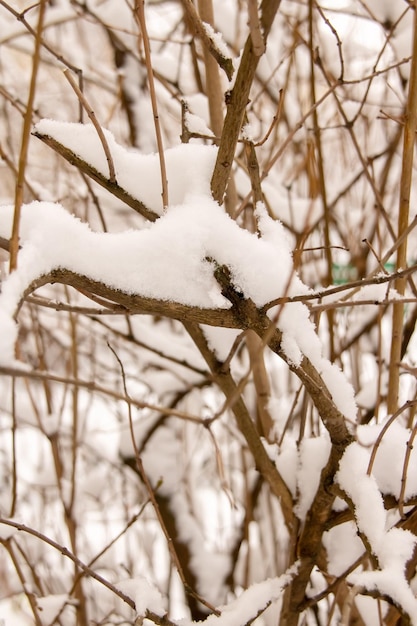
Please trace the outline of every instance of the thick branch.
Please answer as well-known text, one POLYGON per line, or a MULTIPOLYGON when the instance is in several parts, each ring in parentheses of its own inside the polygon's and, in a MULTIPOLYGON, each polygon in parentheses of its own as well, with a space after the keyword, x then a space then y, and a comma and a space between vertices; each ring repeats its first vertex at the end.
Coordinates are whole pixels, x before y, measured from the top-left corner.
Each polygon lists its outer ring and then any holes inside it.
POLYGON ((337 407, 323 379, 313 364, 305 356, 299 366, 294 366, 288 359, 281 347, 282 335, 265 313, 257 308, 253 301, 237 291, 232 284, 229 269, 223 266, 218 266, 215 271, 215 276, 222 290, 222 294, 233 304, 230 309, 215 309, 195 307, 176 302, 155 299, 136 294, 129 294, 104 284, 87 276, 81 275, 64 268, 58 268, 40 277, 31 283, 24 293, 24 298, 43 285, 57 283, 68 285, 84 293, 91 294, 108 301, 110 305, 116 304, 125 308, 127 314, 141 314, 160 315, 186 323, 204 324, 226 328, 243 329, 251 329, 259 335, 266 345, 286 362, 290 368, 301 380, 317 409, 334 445, 347 446, 352 440, 344 416, 337 407))
POLYGON ((354 440, 348 429, 345 418, 335 403, 323 379, 310 360, 304 357, 300 365, 296 366, 289 361, 281 346, 282 334, 262 311, 259 311, 251 300, 243 297, 233 286, 228 268, 223 266, 218 266, 215 271, 215 276, 222 290, 222 294, 232 303, 232 309, 240 322, 255 331, 270 348, 284 360, 301 381, 309 394, 330 436, 332 447, 326 467, 322 471, 320 483, 297 546, 297 556, 301 558, 299 573, 296 579, 288 590, 289 598, 285 605, 284 623, 288 626, 296 626, 310 576, 320 550, 322 536, 331 514, 335 495, 331 488, 339 462, 347 446, 354 440))
POLYGON ((200 323, 214 326, 230 328, 240 328, 239 323, 231 309, 215 309, 194 307, 175 302, 159 300, 134 294, 129 294, 106 285, 98 281, 63 268, 53 270, 47 274, 40 277, 31 283, 24 293, 24 299, 42 285, 58 283, 68 285, 84 293, 95 295, 108 301, 112 307, 114 303, 125 308, 126 314, 140 314, 159 315, 178 320, 188 322, 200 323))
MULTIPOLYGON (((252 35, 248 35, 234 86, 229 96, 227 112, 223 129, 222 137, 211 182, 211 188, 213 197, 217 202, 222 203, 224 195, 230 175, 232 164, 245 110, 248 103, 250 90, 254 79, 256 70, 260 57, 258 52, 254 50, 252 35)), ((274 19, 280 4, 280 0, 263 0, 260 9, 260 22, 265 44, 274 19)))

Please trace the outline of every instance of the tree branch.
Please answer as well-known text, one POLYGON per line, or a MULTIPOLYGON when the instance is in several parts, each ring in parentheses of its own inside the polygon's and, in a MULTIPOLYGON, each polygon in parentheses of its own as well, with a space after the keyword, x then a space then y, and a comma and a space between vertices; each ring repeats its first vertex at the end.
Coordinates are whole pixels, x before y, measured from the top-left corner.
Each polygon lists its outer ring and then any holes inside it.
MULTIPOLYGON (((232 164, 245 110, 248 103, 249 93, 254 79, 257 66, 260 58, 258 48, 254 50, 252 35, 251 32, 247 39, 234 86, 229 97, 226 117, 224 123, 223 131, 216 162, 211 181, 211 187, 213 198, 221 205, 230 175, 232 164)), ((280 5, 280 0, 263 0, 260 10, 260 24, 263 34, 265 44, 274 19, 280 5)))
POLYGON ((234 414, 239 430, 243 435, 253 456, 257 468, 270 487, 275 496, 279 499, 286 524, 291 528, 294 523, 293 502, 291 494, 287 486, 273 462, 269 458, 263 445, 255 424, 251 417, 229 369, 225 370, 222 363, 218 361, 209 347, 202 331, 196 324, 186 323, 185 327, 209 366, 215 381, 230 402, 230 409, 234 414))
POLYGON ((232 79, 234 69, 232 59, 225 57, 223 53, 219 49, 212 37, 209 36, 204 24, 200 18, 192 1, 193 0, 182 0, 182 3, 185 10, 196 33, 205 47, 216 61, 221 69, 223 69, 229 81, 232 79))
POLYGON ((150 209, 143 203, 139 200, 135 198, 127 191, 119 185, 116 181, 112 182, 105 176, 71 150, 50 136, 42 134, 36 131, 32 134, 54 150, 67 161, 100 185, 117 198, 140 214, 146 219, 153 222, 160 216, 150 209))
POLYGON ((58 283, 70 286, 80 291, 98 296, 118 305, 125 308, 125 312, 130 315, 139 314, 159 315, 178 320, 199 323, 226 328, 240 328, 239 323, 231 309, 221 309, 201 308, 170 301, 159 300, 135 294, 129 294, 106 285, 98 281, 63 268, 58 268, 40 277, 31 283, 25 291, 21 302, 42 285, 58 283))

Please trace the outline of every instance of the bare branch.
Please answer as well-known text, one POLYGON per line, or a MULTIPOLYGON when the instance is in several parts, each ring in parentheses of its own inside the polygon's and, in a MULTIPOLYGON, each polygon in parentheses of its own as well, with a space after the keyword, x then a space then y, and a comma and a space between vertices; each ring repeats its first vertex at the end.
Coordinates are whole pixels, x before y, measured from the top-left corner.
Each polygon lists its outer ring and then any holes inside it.
POLYGON ((107 140, 103 131, 91 106, 83 93, 67 69, 63 73, 74 91, 96 130, 103 148, 109 168, 109 184, 117 184, 115 169, 113 160, 107 140))

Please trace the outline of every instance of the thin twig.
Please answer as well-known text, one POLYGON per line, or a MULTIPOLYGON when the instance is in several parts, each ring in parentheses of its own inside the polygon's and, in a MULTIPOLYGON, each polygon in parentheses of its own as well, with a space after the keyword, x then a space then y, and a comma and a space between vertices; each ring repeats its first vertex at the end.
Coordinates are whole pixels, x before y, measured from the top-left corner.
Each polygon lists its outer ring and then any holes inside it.
POLYGON ((109 181, 113 184, 117 183, 114 163, 108 143, 102 128, 100 125, 92 108, 68 69, 66 69, 62 72, 68 81, 95 128, 103 148, 107 161, 109 169, 109 181))
MULTIPOLYGON (((87 567, 90 568, 113 546, 114 546, 117 541, 126 534, 126 533, 139 518, 151 500, 147 499, 141 507, 138 513, 137 513, 130 518, 123 529, 112 539, 88 562, 87 567)), ((87 574, 87 570, 81 570, 75 577, 71 588, 68 592, 68 596, 72 596, 76 587, 79 583, 80 579, 87 574)), ((47 626, 52 626, 57 622, 65 607, 64 605, 54 619, 52 623, 47 626)))
POLYGON ((367 475, 371 475, 377 451, 385 434, 394 421, 406 410, 417 403, 417 400, 408 401, 394 413, 391 416, 384 425, 376 440, 374 445, 372 451, 368 465, 367 471, 367 475))
POLYGON ((135 0, 135 6, 134 13, 140 27, 142 35, 146 66, 150 93, 158 151, 161 175, 162 195, 162 202, 164 211, 168 206, 169 202, 168 197, 168 183, 163 144, 161 128, 159 115, 151 57, 151 52, 149 38, 147 30, 145 14, 145 4, 144 0, 135 0))
MULTIPOLYGON (((136 464, 138 472, 145 486, 160 526, 166 540, 169 553, 179 575, 185 591, 191 595, 216 615, 220 615, 219 611, 196 592, 190 586, 186 580, 182 566, 173 541, 169 533, 156 498, 154 489, 150 481, 144 468, 137 444, 133 423, 131 403, 127 403, 129 426, 132 444, 134 451, 136 464)), ((123 387, 126 398, 130 397, 127 389, 126 378, 123 363, 112 346, 108 343, 107 345, 115 357, 119 365, 121 372, 123 387)))
POLYGON ((14 552, 12 541, 10 538, 5 540, 0 540, 0 544, 2 544, 8 553, 12 562, 25 594, 32 612, 36 626, 43 626, 39 613, 34 593, 30 590, 30 586, 26 581, 24 572, 14 552))
POLYGON ((78 568, 110 590, 112 593, 116 595, 132 608, 135 609, 135 604, 132 599, 121 591, 114 585, 100 575, 83 562, 67 548, 53 540, 44 534, 24 524, 8 519, 0 517, 0 525, 2 524, 14 528, 19 531, 23 532, 35 537, 53 548, 59 552, 65 557, 69 558, 78 568))
POLYGON ((405 494, 408 471, 409 464, 413 447, 413 443, 415 438, 417 434, 417 424, 415 424, 413 428, 407 443, 405 456, 401 480, 401 487, 400 494, 398 499, 399 503, 398 508, 402 519, 406 518, 405 517, 404 510, 405 494))
POLYGON ((29 370, 12 367, 0 366, 0 374, 8 376, 44 381, 54 382, 65 385, 75 386, 110 397, 116 400, 120 400, 126 402, 139 409, 148 409, 164 415, 175 417, 198 424, 204 425, 203 419, 173 408, 169 408, 138 400, 131 397, 127 397, 123 394, 106 387, 99 385, 92 381, 60 376, 49 372, 45 372, 37 370, 29 370))

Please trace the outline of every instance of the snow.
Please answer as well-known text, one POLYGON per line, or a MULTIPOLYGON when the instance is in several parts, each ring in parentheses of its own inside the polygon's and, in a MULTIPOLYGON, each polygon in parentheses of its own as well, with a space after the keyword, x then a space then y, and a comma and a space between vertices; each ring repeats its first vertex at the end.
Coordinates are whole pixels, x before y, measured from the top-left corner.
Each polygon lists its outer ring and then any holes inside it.
POLYGON ((290 490, 293 497, 296 498, 298 486, 297 475, 299 461, 298 458, 298 452, 295 440, 287 438, 286 444, 279 452, 275 461, 277 468, 290 490))
MULTIPOLYGON (((160 163, 158 154, 144 155, 137 151, 128 150, 117 143, 112 133, 103 129, 113 160, 118 184, 134 197, 140 200, 150 209, 158 214, 162 212, 160 169, 160 163)), ((172 206, 182 203, 186 195, 191 193, 210 195, 209 183, 212 170, 216 157, 216 147, 183 144, 166 150, 164 155, 169 183, 169 201, 172 206)), ((110 173, 102 144, 93 125, 62 122, 47 119, 43 119, 35 125, 34 132, 51 137, 71 150, 105 176, 110 173)))
MULTIPOLYGON (((137 26, 129 3, 93 0, 78 10, 61 0, 47 10, 47 38, 83 70, 85 92, 102 122, 110 125, 117 135, 104 130, 116 168, 118 183, 159 217, 149 224, 100 188, 98 199, 109 234, 98 232, 69 213, 91 219, 94 208, 75 167, 71 176, 51 157, 51 163, 42 162, 44 145, 33 139, 25 177, 41 201, 23 206, 18 270, 2 278, 0 298, 0 362, 15 366, 15 346, 21 325, 21 355, 45 380, 15 379, 4 377, 0 419, 4 442, 0 459, 1 507, 9 512, 17 492, 15 519, 37 528, 63 545, 69 544, 61 511, 69 508, 77 527, 77 554, 113 582, 125 576, 133 577, 116 585, 134 599, 140 624, 148 611, 173 617, 189 615, 183 589, 169 559, 165 539, 149 505, 132 528, 125 523, 146 501, 145 489, 119 458, 133 455, 125 403, 109 396, 122 388, 119 369, 103 343, 108 336, 125 369, 129 396, 150 403, 147 409, 132 409, 134 431, 148 477, 168 504, 177 524, 177 536, 188 546, 197 591, 222 612, 207 619, 207 626, 238 626, 251 623, 270 602, 277 603, 255 623, 267 626, 277 623, 283 588, 297 572, 265 580, 284 571, 290 542, 279 501, 264 487, 248 509, 256 474, 255 464, 235 423, 224 413, 206 429, 198 422, 230 407, 212 382, 204 360, 179 322, 147 316, 114 316, 93 320, 75 314, 73 336, 68 331, 69 315, 33 305, 19 309, 20 301, 33 280, 55 268, 65 268, 129 293, 200 308, 230 309, 212 273, 217 263, 229 266, 234 286, 259 307, 280 297, 311 294, 324 274, 322 201, 312 196, 306 177, 310 146, 311 118, 297 131, 297 125, 309 102, 310 69, 307 46, 287 49, 296 22, 305 35, 306 3, 287 3, 277 21, 258 71, 241 137, 250 142, 264 137, 273 120, 280 86, 286 85, 283 115, 264 145, 257 148, 260 167, 270 171, 262 186, 268 213, 261 203, 255 208, 259 234, 247 233, 211 200, 210 181, 218 148, 193 142, 166 150, 169 204, 162 210, 159 154, 145 154, 156 146, 145 71, 138 52, 137 26), (106 387, 108 396, 53 382, 56 373, 106 387), (124 87, 138 135, 129 137, 127 111, 118 96, 124 87), (299 266, 305 285, 294 270, 292 249, 306 246, 299 266), (54 468, 51 443, 56 442, 63 469, 62 477, 54 468), (289 146, 276 168, 269 170, 270 160, 281 147, 289 146), (142 153, 122 147, 114 136, 141 146, 142 153), (15 490, 10 473, 14 462, 19 474, 15 490), (140 229, 114 233, 130 224, 140 223, 140 229), (151 405, 174 409, 165 417, 151 405), (68 361, 80 354, 75 372, 68 361), (114 547, 108 542, 124 531, 114 547), (98 561, 90 560, 106 548, 98 561)), ((385 381, 390 327, 365 326, 376 307, 358 306, 336 312, 335 351, 364 327, 358 344, 337 359, 347 375, 325 358, 320 338, 329 336, 326 315, 317 315, 317 331, 312 322, 312 310, 301 302, 275 306, 267 312, 282 334, 282 352, 294 370, 309 358, 350 424, 356 422, 356 402, 346 376, 355 381, 361 406, 380 408, 371 425, 352 428, 358 443, 348 449, 336 477, 356 517, 323 533, 329 570, 313 569, 308 593, 326 589, 332 575, 341 576, 370 545, 374 556, 346 579, 348 597, 365 588, 389 595, 415 617, 417 604, 404 577, 405 564, 415 549, 415 537, 399 528, 399 509, 385 510, 383 498, 388 494, 406 499, 417 496, 417 455, 408 445, 412 431, 404 425, 416 415, 401 415, 379 443, 370 477, 367 472, 371 453, 383 426, 385 381)), ((400 119, 404 97, 397 70, 366 80, 362 76, 374 67, 375 36, 381 53, 376 70, 409 53, 411 7, 393 34, 363 16, 366 4, 338 0, 327 4, 315 22, 315 36, 324 68, 337 78, 341 66, 332 25, 341 37, 346 78, 358 78, 360 84, 338 86, 336 95, 349 118, 354 119, 361 150, 379 178, 391 133, 400 119), (381 102, 391 118, 375 125, 381 102)), ((328 435, 288 366, 265 349, 265 362, 272 387, 269 402, 278 444, 262 441, 263 447, 290 488, 301 531, 303 527, 331 447, 328 435)), ((198 42, 193 73, 191 41, 180 3, 146 3, 154 70, 167 80, 156 79, 164 144, 176 146, 180 129, 180 98, 191 105, 184 119, 191 133, 210 135, 207 96, 196 92, 197 73, 205 80, 198 42)), ((318 111, 323 134, 331 224, 331 243, 352 247, 341 252, 347 262, 362 251, 357 234, 372 236, 378 256, 393 244, 382 228, 377 231, 373 203, 366 186, 351 181, 365 178, 349 148, 337 139, 339 120, 331 97, 318 111)), ((44 597, 36 598, 43 622, 47 623, 70 597, 72 564, 59 553, 53 561, 45 544, 2 524, 0 538, 14 541, 43 580, 38 589, 28 570, 27 588, 44 597)), ((22 24, 4 12, 4 85, 12 100, 5 102, 5 145, 14 163, 21 119, 16 106, 25 101, 32 40, 22 24), (20 63, 9 63, 11 51, 20 63)), ((34 131, 53 137, 107 177, 110 169, 94 126, 42 120, 34 131)), ((214 0, 216 32, 206 24, 206 32, 224 56, 238 55, 248 34, 246 3, 214 0)), ((61 90, 60 62, 51 61, 39 75, 36 113, 76 120, 78 101, 70 91, 61 90)), ((90 619, 95 623, 132 621, 129 607, 113 613, 112 596, 88 576, 83 578, 90 619)), ((0 600, 0 621, 23 624, 30 611, 11 563, 5 563, 3 577, 19 616, 7 612, 10 597, 0 600)), ((242 329, 201 326, 218 361, 225 360, 242 329)), ((405 0, 368 0, 380 22, 396 20, 408 6, 405 0)), ((306 622, 337 623, 341 615, 328 597, 300 618, 306 622)), ((366 626, 380 624, 387 602, 355 596, 366 626)), ((392 300, 396 293, 387 284, 364 287, 352 296, 354 302, 392 300)), ((240 144, 233 169, 239 199, 252 191, 240 144)), ((237 383, 249 372, 248 351, 239 350, 230 367, 237 383)), ((386 204, 393 207, 400 157, 397 153, 387 181, 386 204)), ((10 237, 13 207, 0 208, 0 235, 10 237)), ((242 394, 254 418, 257 400, 251 379, 242 394)), ((416 382, 410 372, 402 377, 414 399, 416 382)), ((68 605, 61 623, 72 623, 74 606, 68 605)), ((321 299, 321 305, 339 301, 341 293, 321 299)), ((36 7, 24 13, 35 28, 36 7)), ((405 358, 412 366, 415 347, 410 344, 405 358)), ((13 169, 3 162, 2 173, 12 180, 13 169)), ((327 88, 316 71, 318 94, 327 88)), ((13 196, 4 185, 2 193, 10 204, 13 196)), ((338 498, 333 512, 348 504, 338 498)))
MULTIPOLYGON (((382 493, 392 495, 398 498, 400 496, 407 444, 412 432, 397 422, 392 422, 386 434, 382 439, 379 445, 372 468, 373 474, 382 493)), ((410 453, 404 495, 405 500, 417 495, 417 450, 414 446, 410 453)), ((373 426, 360 426, 357 431, 358 441, 363 445, 374 444, 386 422, 373 426)))
MULTIPOLYGON (((212 264, 206 258, 213 258, 220 264, 227 264, 232 270, 237 287, 260 306, 284 290, 290 269, 290 259, 285 259, 281 251, 265 241, 238 227, 215 202, 203 195, 188 197, 184 204, 170 207, 166 215, 146 229, 113 234, 92 232, 86 224, 70 216, 61 205, 37 201, 23 207, 22 216, 21 241, 24 247, 19 255, 19 269, 4 284, 2 303, 12 297, 17 300, 32 280, 56 268, 63 268, 86 275, 115 289, 120 289, 128 293, 205 308, 216 306, 227 309, 230 305, 222 295, 214 277, 212 264), (258 280, 261 273, 266 280, 258 280), (282 260, 287 260, 286 271, 282 260)), ((10 237, 13 207, 9 206, 1 209, 2 221, 0 231, 3 237, 10 237)))
POLYGON ((135 577, 135 578, 119 581, 116 586, 125 594, 135 601, 136 612, 137 616, 141 617, 145 616, 147 610, 163 617, 166 611, 163 598, 159 590, 144 577, 135 577))
POLYGON ((364 547, 362 542, 358 536, 356 524, 352 521, 334 527, 323 534, 323 544, 326 549, 328 562, 328 570, 331 575, 340 576, 364 553, 364 547))
POLYGON ((216 356, 219 360, 224 362, 228 357, 236 339, 242 332, 238 329, 232 329, 216 327, 205 325, 200 325, 203 331, 210 349, 213 350, 216 356))
MULTIPOLYGON (((297 564, 281 576, 267 579, 261 582, 253 584, 247 589, 242 592, 240 596, 223 607, 218 607, 222 614, 218 615, 212 614, 204 620, 200 622, 201 626, 240 626, 247 623, 257 616, 259 612, 263 610, 271 603, 280 599, 285 588, 291 581, 297 570, 297 564)), ((192 621, 184 619, 179 621, 179 626, 191 626, 192 621)))
POLYGON ((417 539, 411 532, 398 528, 389 528, 388 515, 384 507, 382 496, 374 476, 366 474, 369 463, 369 452, 355 441, 347 449, 342 458, 336 479, 340 486, 347 494, 353 503, 358 530, 365 535, 376 558, 380 569, 375 571, 365 571, 352 574, 349 579, 353 584, 364 587, 369 590, 377 590, 382 594, 386 594, 403 607, 410 616, 413 624, 417 624, 417 601, 405 577, 405 565, 413 552, 417 539))
MULTIPOLYGON (((88 225, 71 216, 61 205, 45 202, 34 202, 22 208, 20 237, 23 247, 19 254, 19 269, 5 281, 0 299, 0 308, 7 333, 2 333, 0 341, 0 360, 4 365, 11 362, 16 330, 12 317, 25 290, 37 278, 57 268, 65 268, 127 293, 202 308, 229 308, 230 304, 222 295, 213 274, 214 262, 229 267, 235 287, 260 307, 278 297, 309 293, 294 271, 290 243, 281 223, 270 218, 263 204, 259 202, 256 208, 259 236, 239 227, 211 197, 209 181, 217 149, 207 146, 185 144, 166 151, 170 207, 155 223, 148 224, 141 230, 112 233, 94 233, 88 225)), ((289 361, 298 367, 304 354, 309 358, 321 374, 341 412, 353 423, 356 418, 356 406, 352 388, 337 367, 329 363, 322 355, 322 347, 305 305, 298 302, 269 310, 272 320, 277 314, 278 326, 283 333, 282 348, 289 361)), ((114 162, 118 183, 156 212, 161 211, 161 195, 159 157, 128 150, 117 144, 111 133, 104 131, 114 162)), ((108 175, 108 166, 102 145, 93 126, 43 120, 36 125, 36 132, 53 137, 79 155, 104 175, 108 175)), ((1 208, 0 236, 10 238, 14 207, 1 208)))
POLYGON ((248 123, 244 124, 241 131, 242 139, 249 142, 255 142, 256 132, 252 124, 248 122, 248 123))
POLYGON ((325 434, 321 437, 304 438, 299 446, 291 438, 287 438, 285 445, 276 455, 276 446, 270 446, 270 456, 275 463, 278 470, 285 481, 296 503, 295 512, 300 521, 304 521, 312 503, 319 484, 321 472, 328 459, 331 445, 329 437, 325 434), (273 453, 275 449, 275 459, 273 453))
POLYGON ((299 465, 297 474, 299 495, 295 511, 299 520, 304 521, 312 503, 320 482, 321 471, 327 462, 331 446, 330 439, 324 435, 322 437, 312 438, 305 438, 301 443, 299 453, 299 465))
POLYGON ((224 59, 232 59, 230 52, 226 43, 225 42, 221 33, 215 31, 211 25, 205 22, 202 22, 203 27, 207 35, 214 45, 217 50, 224 59))
MULTIPOLYGON (((284 574, 278 577, 267 579, 259 583, 255 583, 242 592, 240 596, 226 605, 219 607, 220 615, 212 614, 199 624, 203 626, 239 626, 255 617, 271 603, 280 599, 285 588, 291 581, 297 570, 297 564, 284 574)), ((116 584, 117 588, 134 600, 136 608, 136 615, 140 617, 145 616, 148 610, 160 616, 164 615, 166 611, 164 599, 156 587, 143 577, 134 578, 120 581, 116 584)), ((184 618, 176 622, 181 626, 190 626, 196 622, 184 618)))
MULTIPOLYGON (((171 498, 170 505, 178 522, 179 537, 185 545, 189 546, 191 556, 190 565, 199 580, 199 593, 213 604, 218 604, 224 597, 224 582, 231 565, 229 552, 216 550, 205 540, 204 534, 196 519, 195 511, 191 510, 186 498, 178 489, 171 498)), ((204 503, 200 503, 202 512, 205 508, 204 503)))
MULTIPOLYGON (((64 607, 74 605, 77 603, 66 594, 55 594, 36 598, 37 606, 43 623, 51 623, 57 615, 61 613, 66 608, 64 607)), ((72 612, 72 619, 76 616, 72 612)))
POLYGON ((213 132, 208 127, 206 123, 203 118, 186 110, 185 117, 185 123, 188 130, 191 133, 197 134, 208 137, 214 137, 213 132))

